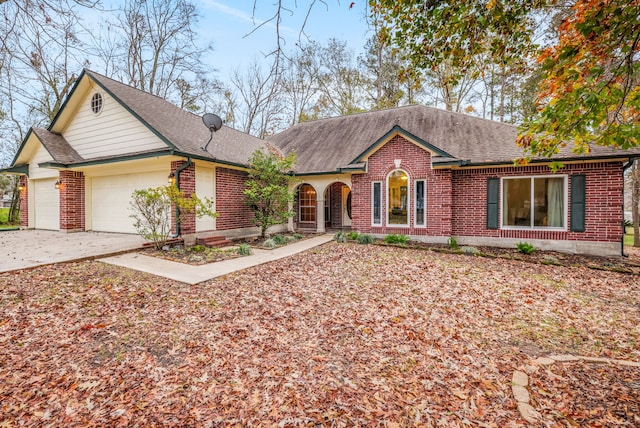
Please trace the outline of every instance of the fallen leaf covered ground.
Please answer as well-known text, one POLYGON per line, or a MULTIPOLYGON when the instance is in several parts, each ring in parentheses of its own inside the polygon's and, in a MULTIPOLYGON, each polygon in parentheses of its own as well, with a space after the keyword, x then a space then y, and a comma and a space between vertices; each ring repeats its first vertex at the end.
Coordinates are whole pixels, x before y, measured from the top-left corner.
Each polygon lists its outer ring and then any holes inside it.
MULTIPOLYGON (((565 353, 640 361, 640 278, 636 275, 425 251, 333 242, 304 253, 193 286, 93 261, 56 265, 0 275, 0 426, 108 425, 113 426, 457 426, 506 427, 528 426, 517 410, 511 391, 511 374, 537 356, 565 353)), ((570 427, 578 410, 586 426, 607 426, 606 411, 584 416, 581 405, 571 407, 576 394, 590 396, 586 406, 607 406, 613 399, 628 406, 614 414, 620 426, 634 426, 638 410, 638 368, 601 373, 579 365, 550 369, 570 371, 574 383, 531 374, 532 404, 544 406, 544 421, 532 426, 570 427), (598 395, 595 388, 613 393, 598 395)))

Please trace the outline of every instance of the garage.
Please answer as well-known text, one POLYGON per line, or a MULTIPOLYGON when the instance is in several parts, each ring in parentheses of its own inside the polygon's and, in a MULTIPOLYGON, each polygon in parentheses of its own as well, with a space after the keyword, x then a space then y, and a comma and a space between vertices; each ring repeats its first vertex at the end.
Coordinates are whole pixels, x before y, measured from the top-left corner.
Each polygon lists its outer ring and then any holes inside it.
POLYGON ((91 227, 92 231, 127 233, 136 233, 131 216, 130 200, 132 194, 135 190, 166 186, 167 174, 165 170, 159 171, 113 176, 92 177, 91 182, 91 227))
POLYGON ((55 189, 56 177, 49 179, 32 180, 32 184, 34 195, 34 210, 33 217, 34 223, 34 228, 39 229, 60 230, 60 224, 59 220, 60 216, 59 190, 55 189))

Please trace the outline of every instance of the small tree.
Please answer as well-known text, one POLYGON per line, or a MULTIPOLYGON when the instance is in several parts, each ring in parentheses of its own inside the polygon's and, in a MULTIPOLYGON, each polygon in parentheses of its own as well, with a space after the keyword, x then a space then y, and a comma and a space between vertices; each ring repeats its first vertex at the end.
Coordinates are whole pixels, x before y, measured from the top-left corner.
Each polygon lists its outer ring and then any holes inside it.
POLYGON ((295 213, 288 207, 294 200, 294 193, 288 189, 296 178, 288 174, 296 160, 294 152, 283 158, 265 150, 259 149, 252 154, 249 160, 250 171, 244 192, 246 203, 254 213, 254 224, 261 228, 261 238, 265 237, 266 231, 270 226, 285 223, 295 213))
POLYGON ((177 221, 180 222, 186 214, 194 213, 199 218, 206 216, 216 217, 217 213, 213 212, 213 203, 209 198, 201 199, 194 194, 187 198, 174 184, 161 187, 135 190, 132 194, 131 206, 134 212, 131 216, 134 220, 134 226, 137 232, 145 239, 152 242, 157 250, 161 249, 169 238, 171 231, 171 215, 173 207, 176 207, 177 221))

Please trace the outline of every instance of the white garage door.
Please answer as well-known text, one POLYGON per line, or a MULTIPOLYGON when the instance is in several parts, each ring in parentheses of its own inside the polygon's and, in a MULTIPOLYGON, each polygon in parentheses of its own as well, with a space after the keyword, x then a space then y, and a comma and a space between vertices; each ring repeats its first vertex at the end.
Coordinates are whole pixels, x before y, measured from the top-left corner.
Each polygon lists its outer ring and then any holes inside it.
POLYGON ((56 178, 48 179, 35 180, 32 182, 34 194, 34 220, 36 229, 60 230, 59 215, 60 210, 59 199, 59 190, 55 188, 56 178))
POLYGON ((131 196, 134 190, 158 187, 166 185, 167 171, 158 171, 145 173, 98 177, 92 177, 91 204, 91 222, 93 231, 128 233, 136 233, 131 216, 130 202, 131 196))

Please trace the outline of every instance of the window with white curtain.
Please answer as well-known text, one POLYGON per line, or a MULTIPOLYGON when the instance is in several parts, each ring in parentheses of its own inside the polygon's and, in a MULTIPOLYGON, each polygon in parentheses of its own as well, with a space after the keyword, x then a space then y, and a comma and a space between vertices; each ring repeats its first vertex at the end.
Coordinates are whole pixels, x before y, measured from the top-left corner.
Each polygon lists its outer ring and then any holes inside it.
POLYGON ((565 229, 567 225, 567 176, 535 176, 531 177, 502 178, 502 226, 509 228, 550 228, 565 229))

